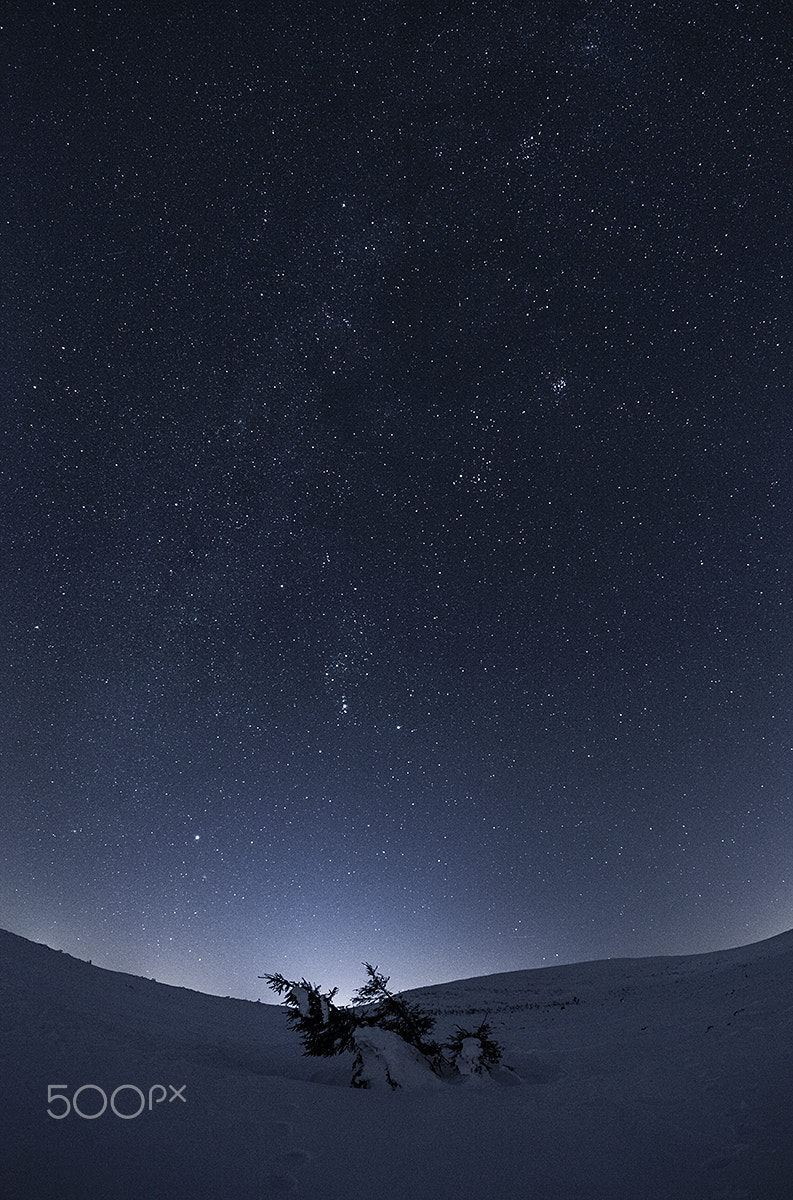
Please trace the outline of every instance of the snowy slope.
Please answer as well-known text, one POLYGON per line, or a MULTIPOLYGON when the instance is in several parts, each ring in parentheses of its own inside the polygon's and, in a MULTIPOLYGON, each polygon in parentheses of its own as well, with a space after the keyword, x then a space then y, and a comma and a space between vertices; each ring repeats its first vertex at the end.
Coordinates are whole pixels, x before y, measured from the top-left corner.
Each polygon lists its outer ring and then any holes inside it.
POLYGON ((0 930, 1 1091, 0 1196, 5 1200, 183 1197, 242 1200, 301 1195, 343 1200, 476 1200, 696 1200, 701 1197, 793 1198, 793 932, 745 948, 695 956, 597 962, 477 978, 408 993, 437 1015, 437 1034, 478 1023, 485 1013, 522 1083, 508 1087, 475 1079, 429 1091, 376 1092, 350 1089, 348 1061, 305 1059, 280 1007, 208 996, 100 969, 0 930), (120 1113, 90 1117, 121 1085, 114 1104, 120 1113), (85 1083, 76 1103, 85 1114, 55 1118, 85 1083))

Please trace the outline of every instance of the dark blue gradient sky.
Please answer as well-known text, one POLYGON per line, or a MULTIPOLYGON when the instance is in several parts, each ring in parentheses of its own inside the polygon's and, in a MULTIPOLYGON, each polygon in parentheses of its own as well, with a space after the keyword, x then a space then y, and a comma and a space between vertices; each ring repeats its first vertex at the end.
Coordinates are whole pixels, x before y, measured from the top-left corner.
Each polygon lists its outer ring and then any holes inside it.
POLYGON ((10 929, 108 966, 223 994, 264 996, 257 974, 274 970, 352 991, 371 960, 399 987, 577 959, 699 951, 761 939, 793 925, 793 706, 791 435, 791 23, 775 6, 614 3, 416 5, 249 3, 237 5, 11 5, 2 28, 5 89, 2 415, 0 921, 10 929))

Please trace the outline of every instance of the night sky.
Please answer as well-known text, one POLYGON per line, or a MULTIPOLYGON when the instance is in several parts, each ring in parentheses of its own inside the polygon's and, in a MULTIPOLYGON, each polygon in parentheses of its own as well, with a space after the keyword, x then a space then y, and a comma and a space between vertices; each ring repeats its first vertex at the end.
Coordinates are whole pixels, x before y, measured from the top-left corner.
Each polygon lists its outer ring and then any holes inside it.
POLYGON ((0 679, 0 925, 95 963, 225 995, 273 998, 256 976, 275 970, 352 992, 370 960, 400 987, 581 959, 701 951, 750 942, 793 926, 793 422, 791 362, 793 31, 787 6, 744 3, 412 3, 17 3, 3 8, 0 679))

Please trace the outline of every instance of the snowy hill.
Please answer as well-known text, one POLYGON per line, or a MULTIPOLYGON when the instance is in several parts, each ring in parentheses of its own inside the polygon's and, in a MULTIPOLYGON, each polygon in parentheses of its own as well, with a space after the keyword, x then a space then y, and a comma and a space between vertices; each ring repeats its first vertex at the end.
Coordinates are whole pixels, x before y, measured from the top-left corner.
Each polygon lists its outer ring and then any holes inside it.
POLYGON ((408 993, 437 1016, 437 1034, 476 1024, 485 1013, 521 1083, 512 1087, 474 1079, 428 1091, 362 1091, 349 1088, 349 1061, 306 1059, 281 1007, 204 995, 101 969, 0 930, 1 1099, 0 1194, 4 1200, 193 1198, 202 1200, 262 1200, 287 1196, 320 1196, 327 1200, 486 1200, 697 1200, 703 1198, 789 1200, 793 1193, 793 932, 744 948, 694 956, 594 962, 470 979, 408 993))

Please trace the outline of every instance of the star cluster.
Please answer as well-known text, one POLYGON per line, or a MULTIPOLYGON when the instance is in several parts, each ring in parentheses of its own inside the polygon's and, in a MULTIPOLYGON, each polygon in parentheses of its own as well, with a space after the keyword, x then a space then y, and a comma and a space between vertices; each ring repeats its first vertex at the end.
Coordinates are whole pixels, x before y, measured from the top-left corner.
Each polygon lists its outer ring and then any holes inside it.
POLYGON ((362 960, 380 963, 399 986, 614 954, 682 953, 757 939, 791 926, 791 368, 790 29, 785 17, 742 4, 566 4, 527 6, 259 5, 233 7, 14 6, 3 27, 7 115, 3 310, 2 733, 0 904, 7 927, 110 966, 225 994, 260 996, 259 973, 281 970, 353 991, 362 960))

